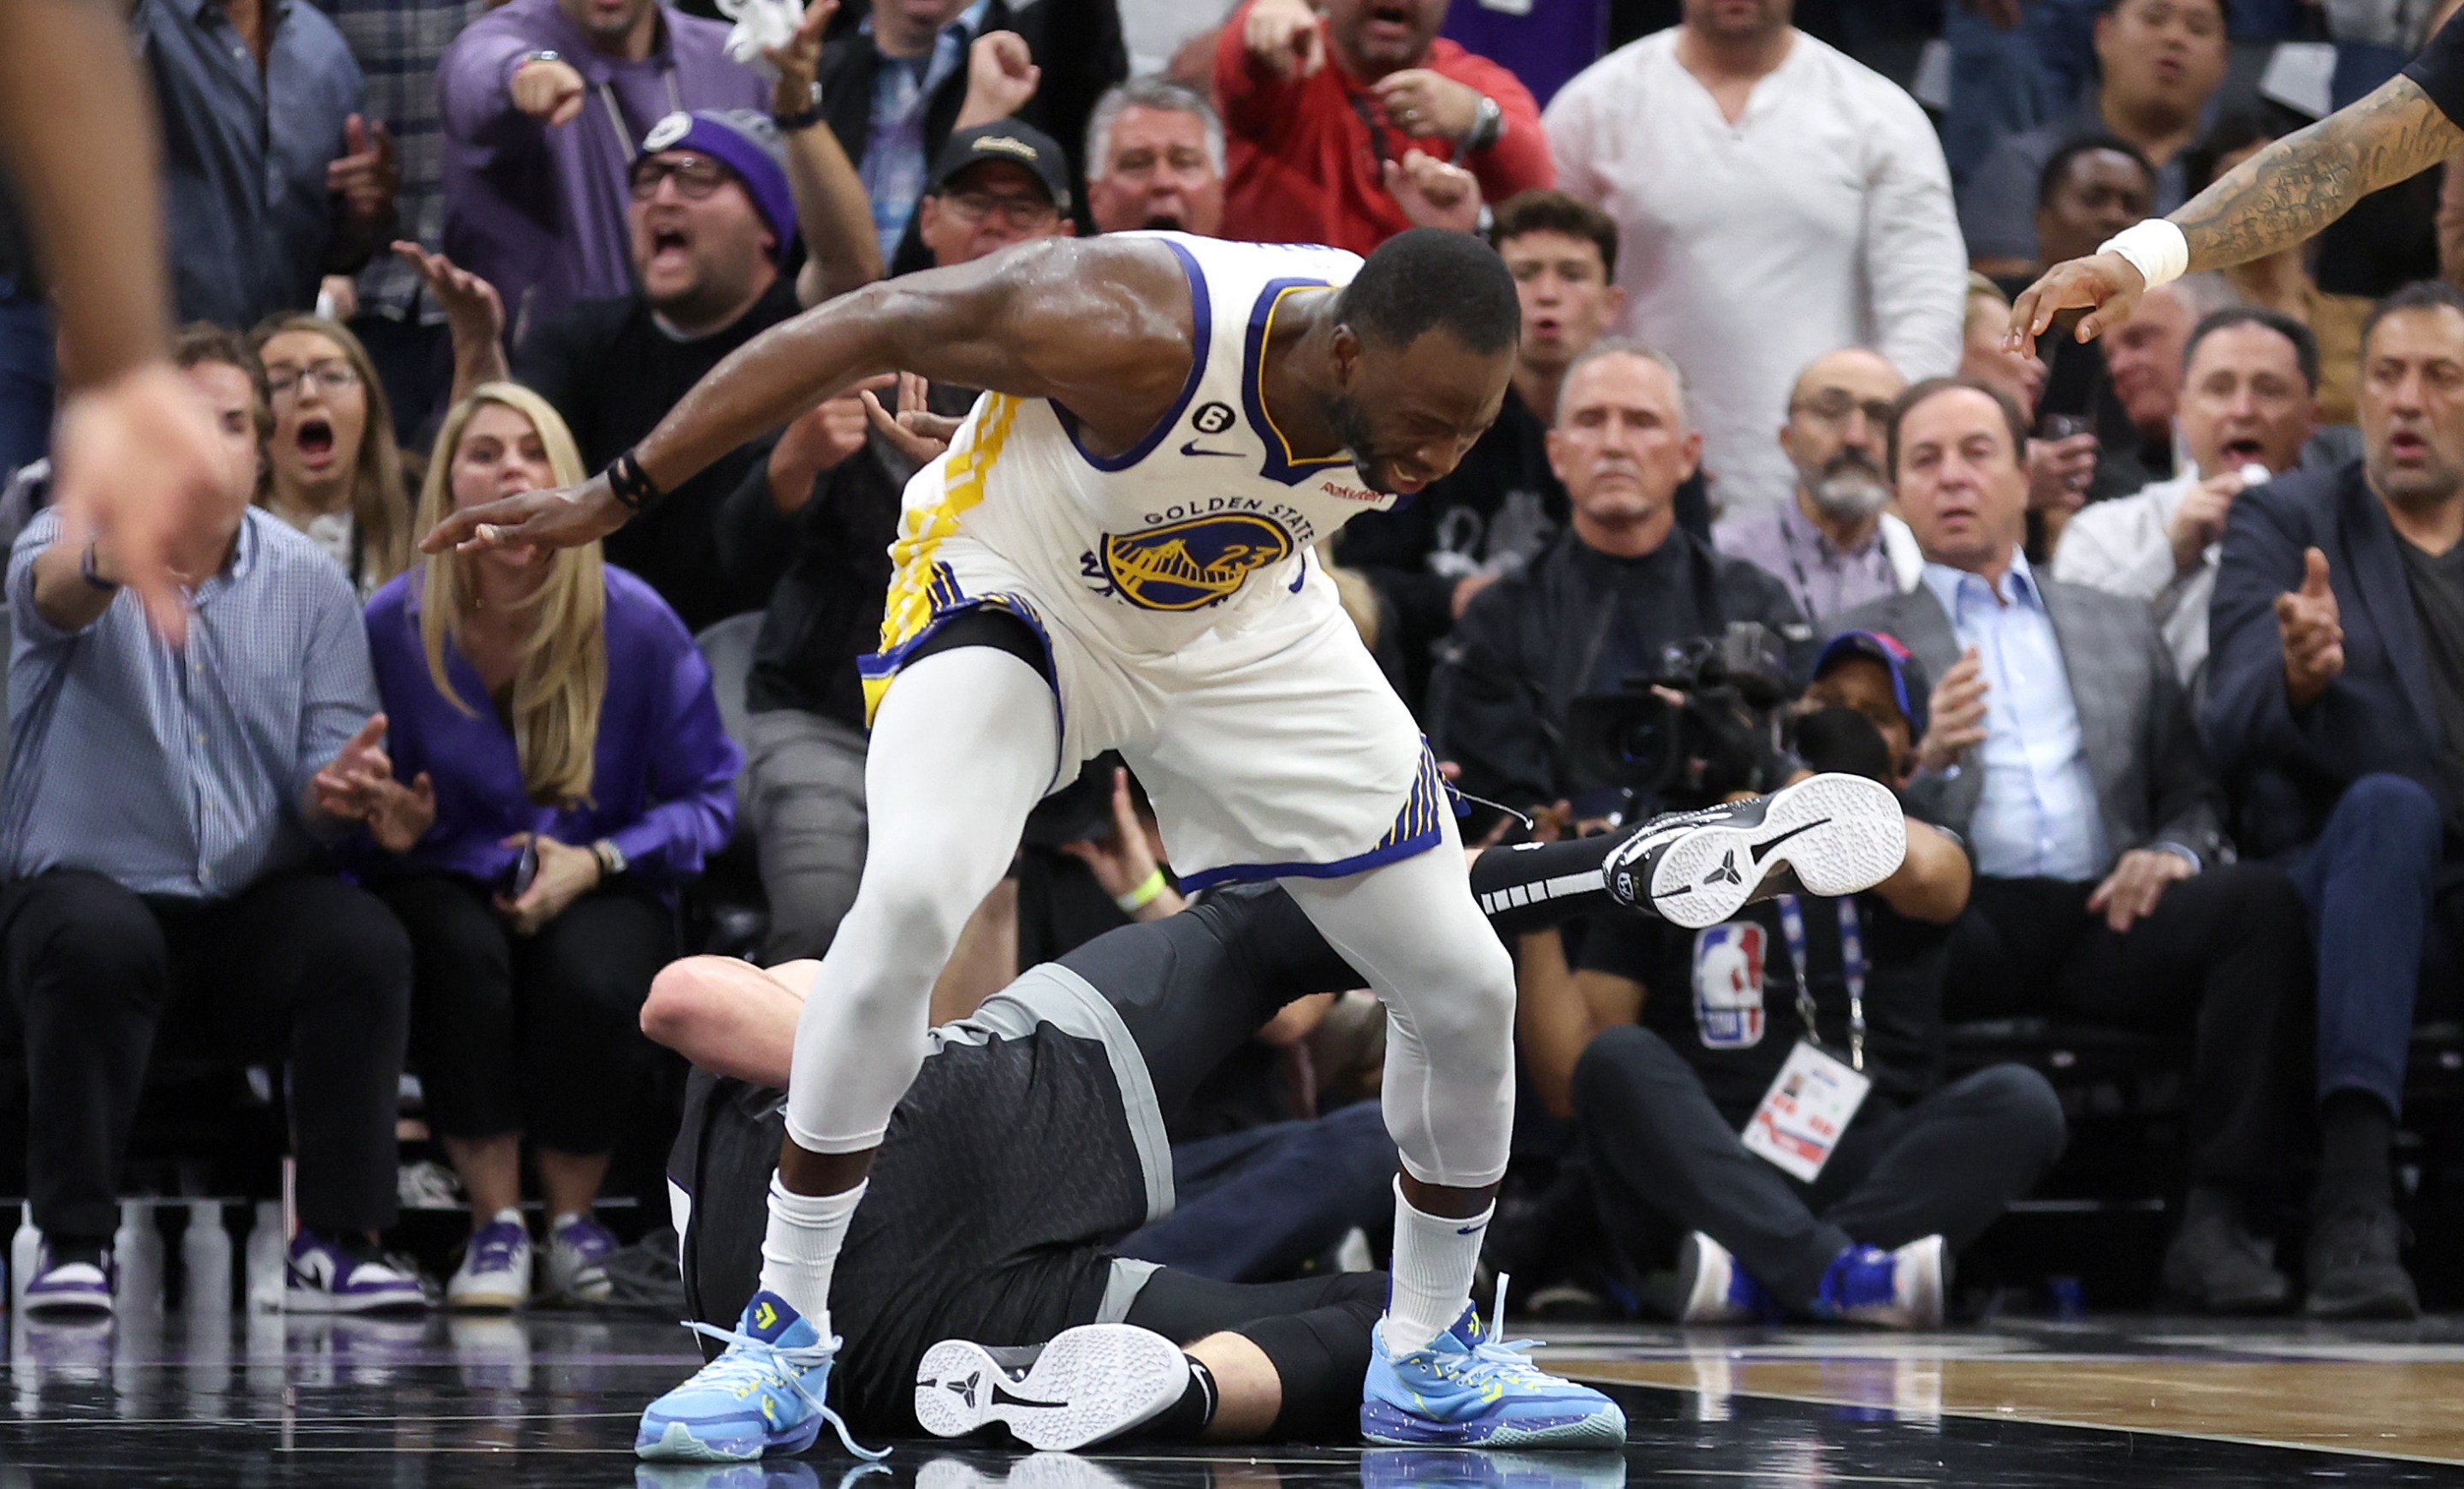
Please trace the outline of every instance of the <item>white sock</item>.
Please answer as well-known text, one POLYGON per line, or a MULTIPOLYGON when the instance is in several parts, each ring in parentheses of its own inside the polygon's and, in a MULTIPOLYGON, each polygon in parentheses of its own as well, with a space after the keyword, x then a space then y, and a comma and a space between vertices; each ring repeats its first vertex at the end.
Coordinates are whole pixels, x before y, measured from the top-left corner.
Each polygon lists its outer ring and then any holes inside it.
POLYGON ((1390 1354, 1399 1355, 1422 1348, 1458 1321, 1469 1304, 1473 1276, 1494 1204, 1470 1219, 1432 1216, 1416 1210, 1405 1197, 1398 1179, 1396 1185, 1396 1221, 1388 1311, 1378 1326, 1390 1354))
POLYGON ((769 1191, 768 1221, 763 1242, 759 1287, 780 1297, 810 1322, 825 1342, 832 1337, 827 1302, 835 1264, 849 1223, 869 1184, 863 1183, 834 1195, 807 1196, 788 1191, 774 1175, 769 1191))

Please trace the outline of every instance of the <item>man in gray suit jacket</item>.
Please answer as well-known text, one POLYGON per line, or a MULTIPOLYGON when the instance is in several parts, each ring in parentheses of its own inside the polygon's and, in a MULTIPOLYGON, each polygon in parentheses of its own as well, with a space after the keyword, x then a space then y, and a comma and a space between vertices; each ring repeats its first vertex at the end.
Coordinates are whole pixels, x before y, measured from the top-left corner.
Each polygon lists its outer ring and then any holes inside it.
POLYGON ((1977 866, 1974 894, 1954 936, 1945 1011, 1954 1019, 2038 1014, 2191 1036, 2189 1206, 2164 1265, 2167 1289, 2211 1311, 2255 1311, 2281 1306, 2291 1289, 2243 1218, 2247 1203, 2287 1165, 2279 1121, 2297 1081, 2311 983, 2304 916, 2291 880, 2275 868, 2221 861, 2221 803, 2171 660, 2145 607, 2035 576, 2020 549, 2026 514, 2025 423, 2001 395, 1961 379, 1919 383, 1901 397, 1889 450, 1899 504, 1927 562, 1920 587, 1854 611, 1834 624, 1894 634, 1939 678, 1908 798, 1911 811, 1963 836, 1977 866))

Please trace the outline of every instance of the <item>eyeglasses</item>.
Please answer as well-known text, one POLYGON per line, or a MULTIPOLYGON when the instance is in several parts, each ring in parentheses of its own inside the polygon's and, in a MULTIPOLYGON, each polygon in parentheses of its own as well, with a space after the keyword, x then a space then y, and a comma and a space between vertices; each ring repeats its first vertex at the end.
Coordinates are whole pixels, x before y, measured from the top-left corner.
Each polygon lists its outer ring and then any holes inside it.
POLYGON ((1005 226, 1019 230, 1029 230, 1050 224, 1058 215, 1058 210, 1049 200, 1028 195, 1012 195, 973 190, 944 193, 940 199, 964 221, 974 225, 998 211, 1005 226))
POLYGON ((1790 412, 1807 414, 1818 421, 1836 427, 1844 427, 1853 415, 1861 412, 1871 428, 1886 429, 1892 421, 1896 408, 1894 400, 1860 401, 1843 390, 1834 389, 1792 404, 1790 412))
POLYGON ((267 385, 271 400, 284 401, 296 396, 303 381, 313 381, 319 390, 328 395, 338 395, 359 385, 361 380, 355 368, 346 361, 328 359, 312 364, 303 368, 283 367, 268 370, 267 385))
POLYGON ((628 186, 631 199, 645 202, 654 195, 661 181, 672 179, 680 195, 689 200, 705 200, 733 176, 728 167, 713 158, 687 153, 669 153, 639 158, 628 168, 628 186))

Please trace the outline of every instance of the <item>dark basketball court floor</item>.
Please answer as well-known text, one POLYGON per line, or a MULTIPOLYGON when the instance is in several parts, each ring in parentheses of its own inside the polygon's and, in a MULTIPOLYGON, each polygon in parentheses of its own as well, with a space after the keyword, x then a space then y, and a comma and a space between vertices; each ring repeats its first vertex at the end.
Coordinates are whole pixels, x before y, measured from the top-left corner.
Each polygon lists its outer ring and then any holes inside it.
POLYGON ((2464 1320, 2372 1328, 2143 1318, 2007 1323, 1918 1338, 1811 1330, 1693 1332, 1646 1327, 1559 1329, 1546 1359, 1615 1391, 1628 1411, 1632 1433, 1623 1456, 1278 1447, 1187 1451, 1140 1446, 1078 1455, 1024 1454, 992 1443, 901 1442, 877 1473, 832 1453, 734 1468, 647 1468, 628 1450, 638 1409, 690 1370, 696 1357, 684 1330, 650 1318, 537 1312, 510 1319, 385 1322, 243 1313, 186 1317, 177 1311, 80 1327, 11 1319, 0 1399, 0 1489, 219 1485, 539 1485, 597 1489, 1262 1489, 1361 1483, 1585 1489, 1648 1481, 1704 1485, 1955 1485, 1977 1489, 2071 1489, 2075 1486, 2464 1485, 2464 1320))

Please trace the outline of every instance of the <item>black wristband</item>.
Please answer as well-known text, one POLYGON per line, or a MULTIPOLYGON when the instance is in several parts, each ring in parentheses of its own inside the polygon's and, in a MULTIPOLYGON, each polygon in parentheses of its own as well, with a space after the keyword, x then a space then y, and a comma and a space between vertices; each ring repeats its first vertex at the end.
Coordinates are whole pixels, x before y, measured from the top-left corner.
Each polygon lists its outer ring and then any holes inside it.
POLYGON ((781 133, 793 133, 811 127, 824 122, 825 114, 822 105, 817 101, 803 111, 794 114, 772 113, 771 121, 781 133))
POLYGON ((638 514, 666 496, 645 473, 633 452, 628 450, 614 459, 605 474, 612 493, 618 501, 629 512, 638 514))

